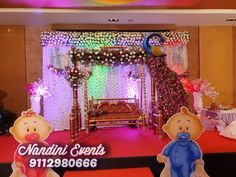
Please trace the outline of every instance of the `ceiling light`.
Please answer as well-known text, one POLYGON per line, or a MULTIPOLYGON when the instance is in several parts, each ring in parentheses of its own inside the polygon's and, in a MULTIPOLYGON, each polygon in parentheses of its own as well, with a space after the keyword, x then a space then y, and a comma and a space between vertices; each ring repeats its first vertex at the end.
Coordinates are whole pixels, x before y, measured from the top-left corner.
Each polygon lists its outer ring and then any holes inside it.
POLYGON ((118 22, 120 20, 116 18, 111 18, 107 20, 110 22, 118 22))

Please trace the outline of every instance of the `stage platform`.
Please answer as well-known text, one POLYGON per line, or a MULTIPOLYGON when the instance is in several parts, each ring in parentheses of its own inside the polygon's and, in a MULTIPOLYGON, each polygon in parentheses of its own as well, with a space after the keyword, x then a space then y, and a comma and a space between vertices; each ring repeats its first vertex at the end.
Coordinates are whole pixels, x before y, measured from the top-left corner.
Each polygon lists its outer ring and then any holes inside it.
MULTIPOLYGON (((159 139, 157 135, 154 135, 152 130, 148 129, 144 131, 142 128, 137 128, 124 127, 120 128, 101 128, 87 134, 82 130, 76 143, 88 146, 96 146, 102 143, 106 150, 106 154, 99 158, 99 167, 94 169, 111 169, 128 168, 149 167, 151 170, 154 176, 158 176, 164 165, 156 163, 156 155, 161 152, 163 147, 171 140, 167 137, 162 138, 164 139, 159 139)), ((206 163, 206 167, 211 176, 214 177, 221 174, 221 175, 226 173, 220 173, 220 170, 227 170, 227 177, 236 177, 236 167, 233 165, 236 160, 236 141, 220 136, 217 131, 206 131, 197 141, 204 154, 204 160, 206 163)), ((13 155, 18 144, 11 135, 2 135, 0 138, 1 149, 0 162, 0 173, 2 169, 6 170, 3 176, 10 173, 11 169, 10 165, 13 160, 13 155)), ((48 144, 58 144, 62 145, 71 144, 69 135, 69 131, 59 131, 57 132, 53 132, 47 139, 48 144)), ((59 168, 61 169, 55 169, 62 177, 66 171, 76 171, 76 168, 66 169, 59 168)), ((87 169, 78 169, 81 170, 89 170, 87 169)))
MULTIPOLYGON (((157 135, 154 135, 152 130, 148 129, 144 131, 142 128, 137 128, 123 127, 121 128, 101 128, 86 134, 84 129, 81 131, 76 143, 93 146, 98 146, 96 145, 103 144, 106 148, 106 153, 103 157, 107 158, 118 157, 133 157, 154 156, 161 152, 163 148, 170 140, 167 136, 160 140, 157 135)), ((197 141, 201 148, 204 153, 225 153, 236 152, 236 140, 233 140, 220 136, 217 131, 206 131, 197 141)), ((0 137, 1 151, 0 162, 12 162, 14 152, 18 145, 18 144, 11 135, 2 135, 0 137)), ((46 141, 50 144, 58 144, 62 145, 71 144, 70 140, 69 131, 58 131, 51 134, 46 141)))

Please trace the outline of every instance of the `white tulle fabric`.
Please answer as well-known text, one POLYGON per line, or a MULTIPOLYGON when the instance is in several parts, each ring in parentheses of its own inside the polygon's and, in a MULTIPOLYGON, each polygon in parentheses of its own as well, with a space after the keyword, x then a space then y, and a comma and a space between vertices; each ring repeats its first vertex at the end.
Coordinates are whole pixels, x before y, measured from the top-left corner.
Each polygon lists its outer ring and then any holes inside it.
MULTIPOLYGON (((47 47, 49 46, 43 48, 43 79, 50 92, 52 96, 43 100, 44 106, 44 116, 50 123, 54 128, 54 130, 60 130, 69 129, 69 115, 71 111, 72 101, 72 90, 68 83, 63 76, 60 76, 48 70, 47 66, 51 64, 58 68, 63 68, 68 65, 71 66, 70 60, 67 54, 70 49, 69 47, 47 47)), ((140 96, 141 92, 141 81, 137 80, 135 81, 127 77, 130 70, 133 73, 140 74, 141 70, 140 66, 129 65, 131 66, 122 66, 111 68, 99 66, 93 66, 91 70, 92 70, 92 77, 88 81, 88 94, 89 100, 92 96, 95 98, 131 98, 135 96, 137 99, 141 100, 140 96)), ((186 46, 174 46, 172 47, 166 47, 165 50, 167 54, 167 62, 169 66, 178 65, 186 72, 187 66, 187 50, 186 46)), ((150 103, 151 97, 151 86, 149 73, 147 67, 145 67, 146 79, 147 105, 150 103)), ((79 103, 82 115, 82 125, 84 128, 83 95, 83 85, 81 85, 78 90, 79 103)), ((144 99, 143 102, 144 105, 144 99)))

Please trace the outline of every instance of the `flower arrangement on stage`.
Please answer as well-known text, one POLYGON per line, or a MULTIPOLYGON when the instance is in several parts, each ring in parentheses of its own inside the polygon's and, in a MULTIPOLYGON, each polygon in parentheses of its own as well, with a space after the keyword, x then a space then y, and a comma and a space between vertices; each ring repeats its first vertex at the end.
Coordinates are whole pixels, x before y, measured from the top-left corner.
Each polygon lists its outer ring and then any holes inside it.
POLYGON ((73 68, 69 70, 67 70, 67 72, 66 77, 65 77, 68 82, 70 82, 71 87, 77 87, 82 84, 83 80, 84 80, 90 76, 91 74, 91 72, 84 70, 80 70, 77 68, 73 68))
POLYGON ((184 83, 184 86, 187 91, 191 93, 195 92, 204 94, 204 95, 208 96, 212 99, 215 100, 219 94, 215 89, 215 88, 211 86, 210 82, 209 82, 206 80, 204 80, 200 78, 201 79, 195 79, 191 81, 186 81, 188 82, 184 83))
POLYGON ((35 82, 31 82, 26 85, 26 90, 29 95, 34 97, 38 97, 42 96, 46 98, 47 97, 51 96, 51 95, 48 89, 45 85, 43 81, 40 79, 39 79, 35 82))
POLYGON ((70 57, 71 59, 75 59, 79 62, 85 65, 92 64, 109 66, 124 65, 131 65, 135 64, 142 63, 146 60, 146 55, 145 50, 139 47, 104 47, 100 49, 86 49, 74 48, 69 51, 70 57))

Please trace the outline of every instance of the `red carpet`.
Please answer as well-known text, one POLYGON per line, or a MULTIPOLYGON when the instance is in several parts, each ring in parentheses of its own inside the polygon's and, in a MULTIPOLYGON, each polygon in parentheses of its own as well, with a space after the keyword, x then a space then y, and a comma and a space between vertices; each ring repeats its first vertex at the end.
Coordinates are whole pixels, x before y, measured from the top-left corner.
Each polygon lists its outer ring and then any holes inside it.
MULTIPOLYGON (((122 127, 124 128, 119 128, 99 129, 88 134, 85 133, 85 131, 82 131, 77 142, 85 145, 91 145, 96 146, 102 143, 104 146, 108 147, 105 157, 125 157, 148 156, 154 156, 161 152, 163 147, 170 141, 168 137, 166 137, 160 141, 157 136, 153 134, 153 131, 149 130, 144 131, 140 128, 136 128, 122 127)), ((202 149, 203 153, 217 153, 232 152, 236 152, 236 141, 234 140, 228 139, 218 135, 218 132, 214 131, 208 131, 203 134, 197 141, 202 149)), ((0 162, 12 162, 14 152, 18 144, 12 136, 2 135, 0 138, 1 149, 0 162)), ((61 144, 70 144, 69 131, 63 131, 59 132, 53 132, 46 141, 50 144, 56 143, 61 144)))
POLYGON ((99 177, 135 177, 153 177, 152 173, 148 167, 144 167, 146 168, 134 168, 116 169, 101 170, 77 171, 67 171, 64 175, 63 177, 99 177))

